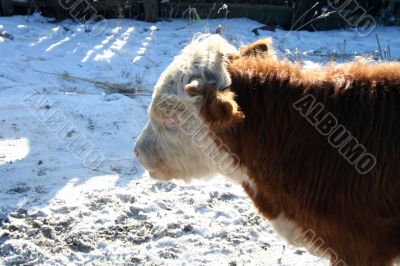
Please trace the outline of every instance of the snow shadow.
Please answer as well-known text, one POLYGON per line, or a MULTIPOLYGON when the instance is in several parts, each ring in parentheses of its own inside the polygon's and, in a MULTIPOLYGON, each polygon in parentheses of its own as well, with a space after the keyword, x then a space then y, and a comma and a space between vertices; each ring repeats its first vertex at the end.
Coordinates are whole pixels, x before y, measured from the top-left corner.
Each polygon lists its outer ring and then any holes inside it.
POLYGON ((78 95, 74 96, 54 96, 44 95, 48 102, 43 102, 38 113, 32 112, 27 105, 17 99, 23 97, 17 95, 14 99, 10 96, 9 103, 0 102, 0 174, 0 218, 6 216, 10 209, 21 208, 27 209, 43 207, 67 186, 77 187, 85 184, 96 178, 103 181, 95 183, 94 189, 105 189, 113 187, 123 187, 142 176, 144 171, 134 156, 133 149, 136 137, 146 122, 145 107, 139 100, 135 101, 122 95, 104 96, 91 95, 87 96, 78 95), (93 165, 87 164, 79 154, 87 147, 102 154, 100 163, 93 165), (59 114, 65 115, 65 121, 57 125, 58 130, 54 130, 54 122, 59 118, 59 114), (48 123, 53 120, 53 124, 48 123))

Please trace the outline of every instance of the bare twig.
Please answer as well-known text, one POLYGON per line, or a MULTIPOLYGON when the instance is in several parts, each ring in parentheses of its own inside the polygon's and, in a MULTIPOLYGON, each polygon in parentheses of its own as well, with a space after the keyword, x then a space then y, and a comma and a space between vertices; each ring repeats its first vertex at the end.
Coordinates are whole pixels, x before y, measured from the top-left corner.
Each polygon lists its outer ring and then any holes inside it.
POLYGON ((302 20, 305 16, 319 4, 319 2, 317 2, 308 10, 293 23, 289 31, 286 35, 284 39, 286 40, 290 36, 293 31, 297 31, 311 24, 311 27, 314 28, 312 24, 314 22, 317 20, 330 16, 331 14, 337 12, 335 11, 326 12, 328 11, 324 10, 322 14, 316 17, 315 18, 316 12, 313 17, 313 18, 304 24, 295 29, 294 28, 298 22, 302 20))
POLYGON ((288 34, 290 34, 290 33, 293 29, 296 24, 302 19, 314 8, 320 3, 318 2, 316 3, 306 12, 295 21, 291 27, 291 29, 290 29, 288 34))
POLYGON ((278 48, 282 53, 286 55, 286 56, 291 62, 295 62, 296 60, 293 56, 288 53, 280 46, 278 46, 278 48))
POLYGON ((229 12, 228 7, 228 5, 227 4, 224 4, 220 7, 222 8, 219 8, 217 12, 219 15, 220 11, 224 10, 225 11, 224 18, 224 28, 226 28, 227 24, 227 16, 229 12))
POLYGON ((207 16, 207 21, 208 21, 212 12, 213 11, 214 11, 216 6, 216 2, 215 1, 207 16))
POLYGON ((327 17, 332 14, 336 12, 336 11, 327 12, 325 10, 322 14, 317 17, 314 18, 309 21, 301 26, 294 31, 297 31, 314 22, 317 20, 327 17))
POLYGON ((381 59, 383 59, 383 56, 380 43, 379 37, 378 33, 376 33, 376 37, 378 46, 381 59))
POLYGON ((388 48, 388 53, 389 59, 392 59, 390 47, 390 45, 388 45, 388 46, 387 50, 388 48))
POLYGON ((109 90, 109 93, 120 93, 129 97, 131 97, 135 95, 152 95, 150 94, 144 94, 138 90, 136 88, 132 89, 128 87, 128 84, 115 84, 107 82, 94 80, 86 78, 79 77, 73 76, 67 73, 63 73, 61 74, 57 73, 45 72, 46 71, 32 70, 35 72, 47 74, 61 77, 66 80, 78 80, 83 81, 94 84, 95 85, 104 89, 109 90))
POLYGON ((344 46, 343 51, 345 54, 346 50, 346 46, 347 42, 345 38, 344 42, 344 46))

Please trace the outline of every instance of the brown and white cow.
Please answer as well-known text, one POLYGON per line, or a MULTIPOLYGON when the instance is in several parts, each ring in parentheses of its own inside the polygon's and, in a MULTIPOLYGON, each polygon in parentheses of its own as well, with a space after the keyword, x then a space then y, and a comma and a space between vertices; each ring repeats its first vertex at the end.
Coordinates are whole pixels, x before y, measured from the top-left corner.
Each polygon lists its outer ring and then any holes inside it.
POLYGON ((312 253, 330 258, 332 265, 382 266, 393 264, 400 256, 400 64, 355 62, 338 65, 331 64, 319 69, 305 70, 298 64, 278 60, 271 52, 270 41, 262 40, 237 50, 219 35, 203 35, 192 41, 173 61, 164 72, 156 84, 149 112, 150 120, 137 141, 135 152, 140 161, 154 179, 165 180, 179 179, 187 181, 221 174, 241 184, 263 216, 269 220, 277 232, 291 244, 306 246, 312 253))

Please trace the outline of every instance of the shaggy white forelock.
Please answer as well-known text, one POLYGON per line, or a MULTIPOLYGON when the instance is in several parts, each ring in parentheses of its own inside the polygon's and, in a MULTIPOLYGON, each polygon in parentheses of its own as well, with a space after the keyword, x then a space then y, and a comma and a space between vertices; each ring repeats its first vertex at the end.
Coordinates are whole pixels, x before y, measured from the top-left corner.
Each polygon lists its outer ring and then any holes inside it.
POLYGON ((226 68, 227 57, 230 53, 234 55, 238 54, 238 50, 219 35, 205 34, 201 34, 194 37, 192 41, 183 49, 179 55, 175 56, 173 61, 162 74, 156 85, 153 97, 162 96, 159 94, 174 94, 180 97, 186 98, 188 97, 183 90, 184 86, 190 83, 193 78, 199 79, 205 83, 211 84, 216 89, 225 88, 231 84, 231 80, 228 72, 226 68))

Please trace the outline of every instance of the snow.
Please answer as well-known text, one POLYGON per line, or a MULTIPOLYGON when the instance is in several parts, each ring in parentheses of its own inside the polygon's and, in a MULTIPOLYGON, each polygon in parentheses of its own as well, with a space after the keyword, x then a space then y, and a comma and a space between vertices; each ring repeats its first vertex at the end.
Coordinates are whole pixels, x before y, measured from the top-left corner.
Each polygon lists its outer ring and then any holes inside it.
MULTIPOLYGON (((36 14, 29 16, 0 17, 0 31, 12 35, 14 39, 0 38, 0 264, 93 265, 115 264, 124 265, 326 265, 327 261, 310 255, 303 249, 287 246, 261 217, 241 188, 218 177, 206 182, 190 184, 155 183, 141 167, 132 152, 135 140, 148 119, 146 110, 150 102, 152 89, 160 74, 197 32, 214 31, 221 23, 225 37, 237 47, 267 35, 273 38, 275 45, 291 55, 299 55, 307 67, 318 67, 317 63, 325 60, 319 54, 334 51, 347 54, 370 53, 377 49, 375 33, 378 33, 382 47, 391 46, 392 57, 400 58, 400 27, 380 27, 367 37, 360 37, 352 30, 317 32, 259 31, 260 36, 256 36, 250 31, 263 25, 247 19, 209 20, 190 21, 176 20, 152 24, 133 20, 107 20, 105 31, 98 35, 85 31, 85 27, 70 20, 55 24, 49 23, 45 17, 36 14), (138 89, 138 93, 130 97, 108 91, 84 80, 68 79, 69 75, 138 89)), ((278 51, 280 57, 286 56, 278 51)))

